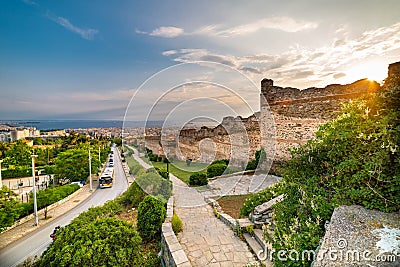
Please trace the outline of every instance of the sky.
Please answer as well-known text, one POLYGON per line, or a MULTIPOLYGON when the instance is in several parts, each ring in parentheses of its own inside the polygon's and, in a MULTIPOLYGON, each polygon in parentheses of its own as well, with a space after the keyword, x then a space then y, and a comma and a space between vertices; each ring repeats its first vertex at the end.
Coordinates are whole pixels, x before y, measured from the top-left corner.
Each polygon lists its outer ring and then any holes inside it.
POLYGON ((347 84, 362 78, 376 79, 380 82, 386 77, 388 64, 400 61, 400 0, 355 0, 243 1, 114 1, 100 0, 96 1, 6 0, 1 2, 0 17, 0 120, 27 119, 97 119, 102 120, 127 118, 134 120, 171 118, 188 120, 203 116, 218 120, 229 114, 247 116, 259 109, 259 84, 264 77, 272 79, 277 86, 297 88, 322 87, 334 83, 347 84))

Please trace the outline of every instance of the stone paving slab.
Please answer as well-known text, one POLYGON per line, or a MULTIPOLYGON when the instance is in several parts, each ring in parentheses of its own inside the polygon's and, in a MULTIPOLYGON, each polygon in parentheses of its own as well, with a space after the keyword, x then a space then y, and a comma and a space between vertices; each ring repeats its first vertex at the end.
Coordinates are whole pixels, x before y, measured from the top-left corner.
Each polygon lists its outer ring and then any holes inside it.
POLYGON ((173 192, 175 200, 175 211, 181 219, 183 223, 183 232, 178 234, 178 239, 188 258, 193 266, 243 266, 251 262, 255 262, 255 258, 248 248, 245 242, 238 238, 228 226, 216 218, 210 205, 206 204, 202 195, 194 188, 189 187, 175 176, 171 175, 171 180, 174 186, 173 192))
POLYGON ((268 187, 281 180, 281 177, 276 176, 272 175, 262 174, 255 175, 240 175, 220 178, 210 181, 207 187, 207 190, 202 190, 201 194, 205 197, 212 197, 230 195, 242 195, 251 193, 255 193, 268 187))

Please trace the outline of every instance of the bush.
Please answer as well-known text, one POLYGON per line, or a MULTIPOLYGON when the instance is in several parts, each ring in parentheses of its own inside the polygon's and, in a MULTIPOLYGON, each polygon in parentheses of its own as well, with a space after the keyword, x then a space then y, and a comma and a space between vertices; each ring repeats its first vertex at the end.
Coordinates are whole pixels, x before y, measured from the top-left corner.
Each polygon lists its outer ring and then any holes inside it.
POLYGON ((183 224, 181 220, 176 213, 174 213, 171 220, 172 228, 175 234, 176 234, 182 231, 183 229, 183 224))
POLYGON ((217 164, 213 164, 209 166, 208 165, 207 172, 207 177, 210 178, 224 174, 225 170, 227 169, 227 165, 224 163, 215 163, 217 164))
POLYGON ((168 179, 169 177, 168 172, 164 169, 159 169, 158 171, 159 175, 165 179, 168 179))
POLYGON ((150 194, 154 196, 161 195, 165 198, 163 199, 169 199, 170 196, 172 191, 172 182, 169 180, 163 178, 157 173, 149 172, 151 173, 146 173, 138 176, 136 179, 137 184, 148 194, 150 194))
POLYGON ((254 226, 253 225, 250 225, 246 226, 246 232, 249 233, 250 236, 254 236, 254 226))
POLYGON ((146 196, 143 201, 139 204, 138 211, 137 226, 139 233, 143 240, 150 241, 154 239, 159 236, 161 231, 161 227, 166 215, 166 211, 163 203, 151 196, 146 196))
POLYGON ((189 185, 196 186, 200 186, 208 184, 208 181, 207 174, 203 172, 199 172, 195 173, 191 174, 189 180, 189 185))
POLYGON ((248 162, 246 167, 245 170, 255 170, 257 168, 258 164, 259 163, 255 160, 252 160, 248 162))
POLYGON ((265 189, 257 193, 252 195, 248 198, 247 198, 243 204, 243 205, 240 210, 240 215, 243 216, 247 216, 253 211, 255 207, 264 203, 282 194, 283 193, 285 188, 283 183, 277 183, 272 186, 265 189))
POLYGON ((222 164, 229 165, 229 159, 220 159, 222 160, 217 160, 213 161, 210 165, 218 164, 222 164))
POLYGON ((133 182, 127 190, 121 197, 120 199, 120 203, 124 205, 138 206, 139 204, 144 198, 146 194, 145 193, 139 186, 136 182, 133 182))
POLYGON ((266 156, 266 154, 264 148, 260 148, 262 149, 256 151, 255 154, 255 159, 248 162, 247 167, 246 165, 246 170, 256 170, 259 164, 263 162, 265 160, 266 156))
POLYGON ((3 179, 10 178, 14 178, 27 177, 32 176, 32 169, 30 168, 26 168, 18 167, 14 169, 10 169, 4 170, 2 172, 2 177, 3 179))
POLYGON ((101 219, 78 225, 73 222, 57 231, 57 238, 44 253, 40 259, 36 262, 36 266, 139 266, 145 264, 145 259, 141 249, 141 238, 131 225, 125 221, 119 220, 115 218, 101 218, 101 219))

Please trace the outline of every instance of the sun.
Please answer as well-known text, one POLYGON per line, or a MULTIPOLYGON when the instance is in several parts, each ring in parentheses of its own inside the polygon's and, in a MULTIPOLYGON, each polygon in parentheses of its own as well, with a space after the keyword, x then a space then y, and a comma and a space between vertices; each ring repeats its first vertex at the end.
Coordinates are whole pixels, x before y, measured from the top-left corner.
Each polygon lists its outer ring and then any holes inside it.
POLYGON ((365 78, 379 82, 379 83, 383 81, 387 76, 387 64, 376 62, 368 62, 355 66, 346 71, 346 77, 351 80, 354 81, 365 78))

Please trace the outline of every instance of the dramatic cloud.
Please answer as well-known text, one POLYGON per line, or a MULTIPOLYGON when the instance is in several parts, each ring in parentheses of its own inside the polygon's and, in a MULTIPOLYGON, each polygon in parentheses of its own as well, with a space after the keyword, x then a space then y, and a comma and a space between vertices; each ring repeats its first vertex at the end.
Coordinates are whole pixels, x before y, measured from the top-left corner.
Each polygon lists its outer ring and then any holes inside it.
MULTIPOLYGON (((211 52, 205 49, 185 49, 165 51, 163 55, 172 57, 174 61, 180 62, 211 61, 227 65, 241 70, 248 75, 256 80, 260 79, 263 76, 272 78, 287 85, 300 87, 305 86, 322 86, 329 82, 352 82, 355 77, 348 68, 367 61, 377 61, 384 56, 392 55, 393 58, 400 53, 400 22, 390 26, 366 31, 359 36, 352 39, 348 38, 345 30, 337 31, 338 36, 329 45, 310 50, 306 47, 302 47, 298 45, 292 47, 280 54, 275 55, 267 54, 260 54, 243 56, 225 55, 211 52)), ((382 67, 384 73, 386 70, 386 62, 382 67)), ((231 33, 240 32, 231 30, 231 33)), ((393 61, 399 60, 396 57, 393 61)), ((365 78, 366 76, 358 78, 365 78)))
POLYGON ((49 12, 47 12, 46 16, 51 20, 55 22, 70 31, 74 33, 78 34, 83 38, 87 40, 93 40, 94 36, 98 33, 98 30, 94 29, 79 28, 79 27, 73 25, 68 19, 58 16, 53 15, 49 12))

